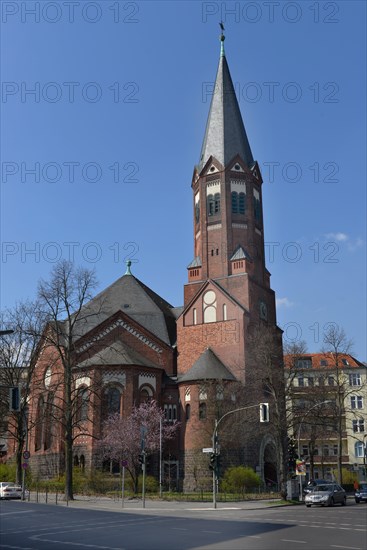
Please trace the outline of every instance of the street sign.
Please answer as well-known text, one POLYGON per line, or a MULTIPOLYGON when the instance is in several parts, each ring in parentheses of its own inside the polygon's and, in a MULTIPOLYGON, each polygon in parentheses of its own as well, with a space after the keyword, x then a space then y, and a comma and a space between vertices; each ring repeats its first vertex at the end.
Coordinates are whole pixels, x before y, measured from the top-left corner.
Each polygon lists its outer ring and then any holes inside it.
POLYGON ((24 451, 23 453, 23 457, 26 461, 27 460, 30 458, 30 452, 28 451, 24 451))
POLYGON ((301 460, 296 460, 296 475, 305 476, 306 474, 306 465, 305 461, 301 460))
POLYGON ((213 453, 213 448, 211 447, 209 448, 203 448, 202 451, 204 453, 213 453))
POLYGON ((22 463, 22 467, 23 469, 27 469, 28 467, 28 463, 24 462, 26 463, 22 463))
POLYGON ((125 468, 126 467, 128 466, 128 461, 126 460, 122 460, 121 462, 121 466, 125 468))

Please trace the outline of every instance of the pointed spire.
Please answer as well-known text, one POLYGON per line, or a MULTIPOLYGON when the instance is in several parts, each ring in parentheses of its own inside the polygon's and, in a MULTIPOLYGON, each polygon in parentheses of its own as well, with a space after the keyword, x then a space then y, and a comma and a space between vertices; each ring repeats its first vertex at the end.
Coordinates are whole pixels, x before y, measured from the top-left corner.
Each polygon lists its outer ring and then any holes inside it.
POLYGON ((127 260, 126 263, 126 270, 125 275, 132 275, 130 267, 131 267, 132 262, 129 260, 127 260))
POLYGON ((221 44, 221 50, 219 64, 209 113, 201 153, 199 165, 199 171, 201 170, 211 155, 225 166, 237 154, 250 166, 253 162, 253 157, 243 122, 225 55, 224 48, 224 25, 220 23, 222 31, 220 38, 221 44))

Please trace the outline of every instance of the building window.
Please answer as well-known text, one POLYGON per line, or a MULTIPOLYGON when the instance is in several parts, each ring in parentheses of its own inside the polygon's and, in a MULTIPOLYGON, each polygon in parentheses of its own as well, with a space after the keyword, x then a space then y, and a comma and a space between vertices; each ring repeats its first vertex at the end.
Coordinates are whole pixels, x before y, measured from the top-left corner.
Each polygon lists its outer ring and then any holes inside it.
POLYGON ((140 403, 146 403, 150 401, 153 397, 153 392, 151 388, 147 386, 143 386, 140 390, 140 403))
POLYGON ((320 366, 327 366, 328 362, 327 364, 327 360, 320 360, 320 366))
POLYGON ((214 291, 210 290, 205 293, 203 297, 204 319, 204 323, 207 323, 216 322, 216 305, 217 307, 216 295, 214 291))
POLYGON ((302 456, 307 456, 309 454, 309 450, 308 445, 302 445, 302 456))
POLYGON ((52 424, 53 416, 53 394, 49 392, 47 399, 47 403, 45 407, 45 411, 44 434, 44 449, 46 450, 52 447, 53 432, 53 422, 52 424))
POLYGON ((207 398, 207 390, 206 386, 201 386, 199 389, 199 399, 200 401, 208 399, 207 398))
POLYGON ((296 362, 296 368, 304 369, 308 369, 312 368, 312 360, 310 359, 298 359, 296 362))
POLYGON ((219 400, 223 400, 224 398, 224 390, 223 386, 218 385, 216 389, 216 399, 219 400))
POLYGON ((363 407, 363 397, 361 396, 351 396, 351 408, 354 409, 362 409, 363 407))
POLYGON ((323 448, 323 456, 329 456, 329 445, 324 445, 323 448))
POLYGON ((210 216, 214 215, 214 196, 211 194, 207 196, 207 215, 210 216))
POLYGON ((190 404, 187 404, 185 408, 185 416, 187 422, 190 418, 191 414, 191 408, 190 404))
POLYGON ((364 454, 364 447, 363 442, 359 441, 355 443, 355 456, 358 458, 363 458, 364 454))
POLYGON ((216 193, 214 196, 214 212, 215 214, 219 214, 220 213, 221 203, 220 205, 221 200, 220 197, 220 193, 216 193))
POLYGON ((114 387, 111 387, 106 390, 105 394, 106 404, 106 410, 108 415, 115 414, 120 414, 121 412, 121 393, 118 388, 114 387))
POLYGON ((191 389, 190 387, 186 387, 185 390, 185 402, 187 402, 191 400, 191 389))
POLYGON ((305 386, 304 382, 304 378, 302 377, 298 377, 298 385, 299 387, 303 387, 305 386))
POLYGON ((193 324, 196 325, 197 323, 197 312, 196 308, 193 308, 193 324))
POLYGON ((335 380, 333 376, 328 376, 328 385, 330 386, 334 386, 335 384, 335 380))
POLYGON ((227 305, 225 304, 223 304, 223 320, 226 321, 227 319, 227 305))
POLYGON ((343 358, 342 360, 342 364, 345 366, 349 366, 349 363, 347 359, 343 358))
POLYGON ((349 385, 352 386, 360 386, 361 384, 361 375, 358 373, 354 373, 349 375, 349 385))
POLYGON ((76 413, 76 419, 78 422, 87 420, 88 416, 89 394, 88 388, 86 387, 82 387, 78 389, 76 404, 77 408, 76 413))
POLYGON ((173 422, 177 420, 177 406, 175 405, 169 404, 165 404, 164 406, 165 420, 169 422, 173 422))
POLYGON ((314 385, 314 381, 313 377, 308 377, 308 386, 313 387, 314 385))
POLYGON ((231 193, 232 207, 232 213, 236 214, 237 212, 238 214, 239 208, 238 193, 234 191, 234 192, 231 193))
POLYGON ((334 456, 337 456, 338 454, 338 445, 336 444, 334 444, 332 450, 334 456))
POLYGON ((244 214, 245 213, 246 203, 246 197, 245 193, 241 192, 238 197, 238 210, 240 214, 244 214))
POLYGON ((206 417, 206 403, 203 402, 199 404, 199 418, 200 420, 204 420, 206 417))
POLYGON ((353 419, 352 422, 353 432, 356 433, 363 433, 365 430, 364 423, 364 419, 353 419))
POLYGON ((43 441, 44 423, 45 404, 44 397, 40 396, 37 407, 36 421, 35 440, 35 451, 40 450, 42 446, 43 441))

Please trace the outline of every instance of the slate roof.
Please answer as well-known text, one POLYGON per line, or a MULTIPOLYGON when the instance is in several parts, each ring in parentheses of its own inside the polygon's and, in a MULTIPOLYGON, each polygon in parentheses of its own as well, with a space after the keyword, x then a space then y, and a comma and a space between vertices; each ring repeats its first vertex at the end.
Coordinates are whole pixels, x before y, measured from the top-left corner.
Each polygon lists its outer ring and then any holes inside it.
POLYGON ((237 380, 230 371, 220 360, 210 348, 207 348, 188 371, 183 376, 179 378, 179 382, 184 382, 200 380, 220 379, 223 380, 237 380))
POLYGON ((230 259, 230 261, 245 259, 247 259, 251 260, 251 258, 247 252, 245 251, 243 247, 239 245, 235 251, 234 252, 230 259))
MULTIPOLYGON (((326 369, 335 369, 336 365, 335 358, 332 353, 305 353, 295 357, 290 354, 284 355, 284 359, 285 367, 289 369, 293 368, 295 361, 302 360, 310 360, 311 364, 311 369, 317 369, 319 370, 326 369)), ((364 368, 367 366, 349 354, 344 354, 340 353, 338 356, 338 368, 342 369, 357 368, 364 368)), ((299 368, 299 370, 304 372, 310 369, 304 368, 299 368)))
POLYGON ((120 341, 117 341, 77 365, 80 367, 86 367, 100 365, 134 365, 148 367, 153 367, 157 366, 148 361, 129 346, 120 341))
POLYGON ((198 170, 200 172, 210 156, 215 157, 223 166, 227 166, 228 162, 238 154, 245 162, 249 166, 253 165, 254 161, 237 100, 234 88, 224 52, 220 58, 210 109, 207 122, 205 135, 202 147, 198 170))
POLYGON ((187 267, 189 270, 189 268, 200 267, 202 266, 202 264, 200 256, 196 256, 192 261, 187 267))
POLYGON ((81 318, 77 325, 75 333, 78 338, 84 335, 117 312, 121 310, 168 345, 173 345, 176 341, 176 328, 177 308, 175 308, 152 290, 131 274, 126 274, 118 279, 84 306, 81 318))

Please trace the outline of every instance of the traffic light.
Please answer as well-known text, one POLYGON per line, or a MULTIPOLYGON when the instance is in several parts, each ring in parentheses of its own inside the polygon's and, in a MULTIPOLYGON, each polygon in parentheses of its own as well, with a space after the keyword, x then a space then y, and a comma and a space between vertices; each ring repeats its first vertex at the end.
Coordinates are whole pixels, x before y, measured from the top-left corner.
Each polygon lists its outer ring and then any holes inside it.
POLYGON ((269 404, 267 403, 260 403, 259 408, 260 406, 260 423, 269 422, 269 404))
POLYGON ((287 441, 288 465, 288 468, 289 472, 294 472, 296 469, 296 462, 298 458, 299 458, 296 450, 296 446, 294 440, 288 436, 287 441))
POLYGON ((19 412, 20 410, 20 396, 19 387, 11 387, 9 391, 9 411, 12 412, 19 412))
POLYGON ((145 463, 145 454, 142 453, 141 455, 140 453, 138 459, 140 464, 143 466, 145 463))
POLYGON ((216 469, 216 454, 211 452, 210 457, 209 469, 213 471, 216 469))

